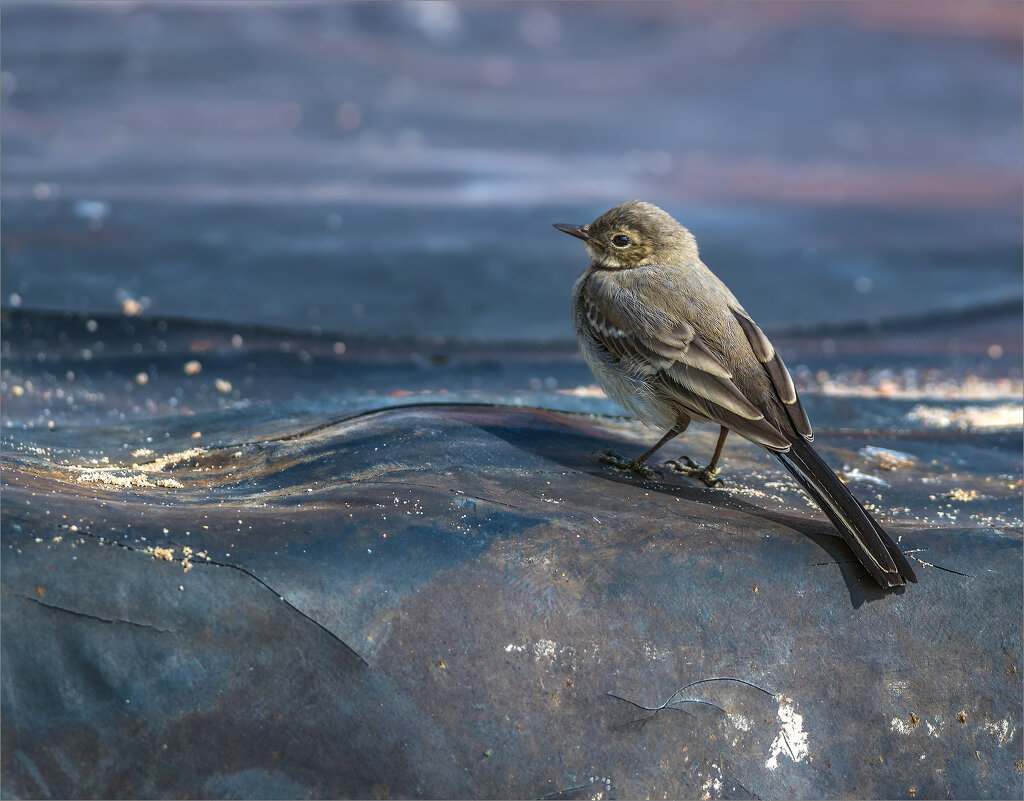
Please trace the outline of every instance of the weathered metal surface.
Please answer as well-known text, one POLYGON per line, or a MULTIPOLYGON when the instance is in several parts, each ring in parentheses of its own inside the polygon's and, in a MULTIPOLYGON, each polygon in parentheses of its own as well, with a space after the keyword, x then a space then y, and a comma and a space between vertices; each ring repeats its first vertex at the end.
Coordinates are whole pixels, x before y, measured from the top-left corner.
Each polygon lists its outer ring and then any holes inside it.
MULTIPOLYGON (((900 594, 878 592, 832 530, 767 454, 742 442, 728 443, 724 490, 711 490, 665 471, 656 481, 638 480, 597 463, 598 450, 639 451, 653 434, 619 418, 489 404, 445 405, 434 391, 421 406, 331 414, 312 393, 319 373, 262 371, 278 353, 235 349, 223 330, 169 324, 165 342, 224 342, 203 358, 207 386, 217 377, 240 386, 253 360, 269 404, 217 403, 219 395, 190 382, 174 414, 104 419, 100 400, 82 414, 92 422, 30 428, 7 416, 3 461, 3 787, 5 796, 850 797, 1010 797, 1021 794, 1021 575, 1020 430, 818 429, 822 452, 846 474, 915 561, 921 581, 900 594)), ((104 348, 93 360, 72 362, 83 320, 6 315, 4 400, 56 404, 65 392, 114 399, 133 374, 130 322, 102 321, 104 348), (34 357, 31 328, 68 343, 68 353, 41 364, 34 357)), ((565 370, 524 351, 503 361, 495 387, 509 394, 535 370, 565 370)), ((443 386, 448 365, 393 361, 395 381, 424 368, 443 386)), ((715 432, 701 429, 667 455, 709 453, 715 432)), ((884 399, 846 398, 837 412, 864 421, 884 399)), ((360 386, 359 363, 334 362, 335 384, 360 386)), ((313 352, 318 340, 295 338, 295 346, 313 352)))

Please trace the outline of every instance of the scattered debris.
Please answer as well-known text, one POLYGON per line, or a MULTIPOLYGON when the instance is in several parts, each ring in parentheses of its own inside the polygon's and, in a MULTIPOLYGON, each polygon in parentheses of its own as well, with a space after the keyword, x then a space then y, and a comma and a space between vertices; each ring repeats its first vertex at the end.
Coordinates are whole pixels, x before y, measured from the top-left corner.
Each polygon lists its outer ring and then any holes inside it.
POLYGON ((156 558, 167 561, 174 561, 173 548, 157 547, 153 547, 153 553, 156 558))

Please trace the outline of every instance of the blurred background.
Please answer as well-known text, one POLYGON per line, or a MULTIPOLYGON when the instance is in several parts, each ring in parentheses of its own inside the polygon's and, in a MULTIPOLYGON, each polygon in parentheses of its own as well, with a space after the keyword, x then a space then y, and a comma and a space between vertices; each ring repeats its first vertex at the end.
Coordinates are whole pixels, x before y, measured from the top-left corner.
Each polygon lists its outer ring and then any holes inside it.
POLYGON ((553 222, 587 222, 618 202, 638 197, 661 205, 695 232, 705 259, 768 330, 1007 313, 1017 327, 1022 293, 1022 5, 1002 2, 468 3, 439 1, 383 3, 4 3, 2 32, 2 295, 4 308, 179 317, 371 336, 406 336, 502 342, 571 342, 568 295, 587 258, 578 243, 550 228, 553 222))

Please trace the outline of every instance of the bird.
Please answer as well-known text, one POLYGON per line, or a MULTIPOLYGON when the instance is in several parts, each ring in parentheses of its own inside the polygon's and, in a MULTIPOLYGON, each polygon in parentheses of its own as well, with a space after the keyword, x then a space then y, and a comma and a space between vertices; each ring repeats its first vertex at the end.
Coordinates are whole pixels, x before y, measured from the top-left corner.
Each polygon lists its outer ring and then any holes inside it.
POLYGON ((729 430, 766 449, 776 457, 834 525, 866 570, 882 589, 901 587, 918 580, 904 553, 812 447, 813 431, 791 376, 777 350, 725 284, 702 262, 693 234, 657 205, 636 200, 616 206, 586 225, 554 224, 555 228, 582 240, 591 261, 574 284, 572 305, 575 331, 583 358, 608 396, 646 425, 666 432, 659 442, 635 460, 627 461, 608 451, 603 459, 651 478, 653 474, 646 462, 657 450, 686 430, 692 420, 712 422, 721 426, 714 453, 708 465, 666 463, 713 486, 720 482, 718 464, 729 430))

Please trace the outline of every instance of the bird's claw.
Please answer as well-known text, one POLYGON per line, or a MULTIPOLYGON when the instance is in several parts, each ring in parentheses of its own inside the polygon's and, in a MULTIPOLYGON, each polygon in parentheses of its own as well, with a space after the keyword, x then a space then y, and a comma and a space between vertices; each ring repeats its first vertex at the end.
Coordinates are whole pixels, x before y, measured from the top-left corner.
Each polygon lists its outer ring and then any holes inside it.
POLYGON ((655 479, 655 471, 644 463, 637 460, 628 460, 620 456, 610 449, 607 449, 598 456, 600 462, 631 472, 647 479, 655 479))
POLYGON ((720 477, 720 472, 718 468, 711 469, 707 466, 701 466, 684 454, 679 460, 667 460, 664 465, 681 474, 697 479, 710 488, 714 488, 722 485, 723 481, 720 477))

